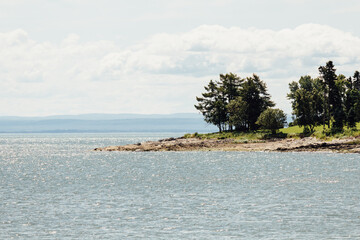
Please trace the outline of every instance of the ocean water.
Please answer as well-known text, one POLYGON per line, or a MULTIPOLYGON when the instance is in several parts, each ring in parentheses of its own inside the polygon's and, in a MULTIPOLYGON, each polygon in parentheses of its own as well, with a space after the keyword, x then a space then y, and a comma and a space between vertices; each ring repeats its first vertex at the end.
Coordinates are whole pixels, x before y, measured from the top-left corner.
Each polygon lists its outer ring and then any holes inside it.
POLYGON ((179 133, 120 134, 0 134, 0 239, 273 239, 360 239, 360 155, 354 154, 307 153, 185 152, 92 152, 92 148, 170 137, 179 133))

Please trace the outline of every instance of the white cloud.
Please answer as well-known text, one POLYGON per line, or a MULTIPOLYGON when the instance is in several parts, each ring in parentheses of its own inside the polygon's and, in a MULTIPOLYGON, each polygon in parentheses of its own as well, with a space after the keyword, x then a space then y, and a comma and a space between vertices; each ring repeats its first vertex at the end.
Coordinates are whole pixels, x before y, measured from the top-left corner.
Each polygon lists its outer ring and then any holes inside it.
POLYGON ((24 30, 17 30, 0 34, 0 115, 31 115, 70 114, 96 112, 132 112, 155 113, 186 112, 194 111, 195 96, 201 93, 205 84, 211 79, 217 79, 219 73, 234 72, 244 77, 256 72, 268 84, 269 90, 278 106, 290 112, 290 104, 285 100, 289 81, 298 79, 301 75, 310 74, 316 75, 318 66, 331 59, 341 73, 348 75, 360 67, 360 38, 329 26, 313 24, 305 24, 293 29, 283 29, 279 31, 252 28, 244 29, 235 27, 227 28, 216 25, 204 25, 187 32, 176 34, 157 34, 137 44, 125 49, 119 48, 114 42, 108 41, 84 42, 77 34, 71 34, 58 44, 34 41, 24 30))
MULTIPOLYGON (((232 71, 239 72, 247 72, 272 73, 278 68, 283 69, 286 65, 290 76, 294 70, 293 66, 295 61, 297 66, 311 66, 315 63, 320 64, 322 60, 332 59, 343 65, 355 63, 359 60, 360 42, 359 38, 330 27, 312 24, 307 24, 296 28, 277 31, 252 29, 226 28, 219 26, 202 26, 186 33, 180 34, 162 34, 156 35, 126 51, 116 53, 111 55, 113 61, 109 61, 108 68, 122 69, 124 73, 132 70, 157 74, 165 73, 204 76, 220 72, 232 71)), ((103 64, 103 70, 107 69, 107 65, 103 64)))

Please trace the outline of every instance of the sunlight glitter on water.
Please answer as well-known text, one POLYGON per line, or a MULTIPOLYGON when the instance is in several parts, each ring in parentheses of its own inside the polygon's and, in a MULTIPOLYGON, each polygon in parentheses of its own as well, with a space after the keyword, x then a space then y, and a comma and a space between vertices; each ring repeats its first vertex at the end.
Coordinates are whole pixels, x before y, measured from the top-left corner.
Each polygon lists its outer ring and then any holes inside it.
POLYGON ((355 239, 360 238, 360 156, 353 154, 284 153, 191 152, 132 153, 116 152, 91 152, 94 147, 131 143, 173 136, 170 134, 57 134, 1 135, 0 176, 0 239, 18 238, 23 239, 90 239, 104 238, 108 239, 131 238, 177 239, 192 238, 212 239, 219 238, 269 239, 355 239))

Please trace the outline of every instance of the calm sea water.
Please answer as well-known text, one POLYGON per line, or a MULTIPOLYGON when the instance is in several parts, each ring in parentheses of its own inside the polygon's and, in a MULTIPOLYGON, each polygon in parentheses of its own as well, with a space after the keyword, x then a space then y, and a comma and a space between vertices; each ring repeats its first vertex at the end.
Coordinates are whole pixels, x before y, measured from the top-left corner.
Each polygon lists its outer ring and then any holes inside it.
POLYGON ((306 153, 260 153, 216 152, 164 152, 160 153, 96 152, 89 151, 96 147, 121 144, 169 137, 177 134, 149 134, 52 134, 0 135, 0 239, 187 239, 349 239, 360 239, 360 155, 350 154, 306 153))

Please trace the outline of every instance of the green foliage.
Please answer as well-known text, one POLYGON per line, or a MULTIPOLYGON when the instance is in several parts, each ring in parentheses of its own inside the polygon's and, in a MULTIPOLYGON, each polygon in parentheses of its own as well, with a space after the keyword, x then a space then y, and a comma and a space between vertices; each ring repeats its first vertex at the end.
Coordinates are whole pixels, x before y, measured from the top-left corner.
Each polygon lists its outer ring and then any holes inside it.
POLYGON ((218 127, 220 132, 227 130, 233 130, 234 125, 237 131, 241 130, 245 131, 257 129, 256 121, 261 112, 270 107, 274 106, 274 103, 270 100, 270 96, 267 92, 266 84, 256 75, 243 79, 232 73, 220 74, 220 78, 219 81, 215 82, 211 80, 205 88, 206 92, 202 93, 202 97, 196 97, 198 104, 194 107, 203 114, 205 121, 218 127))
POLYGON ((218 83, 220 90, 221 91, 225 98, 226 103, 228 103, 232 100, 234 100, 238 95, 239 97, 239 91, 238 91, 241 86, 243 79, 242 79, 235 74, 231 73, 225 74, 220 74, 220 80, 218 83))
POLYGON ((337 132, 342 131, 343 127, 344 117, 344 113, 342 103, 341 91, 340 86, 342 84, 336 84, 337 77, 335 72, 336 70, 333 65, 332 61, 326 62, 326 66, 320 66, 319 71, 320 75, 325 87, 325 100, 327 103, 326 107, 328 115, 328 126, 330 126, 330 119, 333 119, 332 130, 333 132, 337 132))
POLYGON ((302 76, 298 82, 293 82, 289 84, 290 92, 287 96, 292 102, 293 113, 296 117, 296 123, 301 126, 304 126, 304 130, 307 131, 308 128, 310 132, 313 131, 315 126, 321 123, 321 121, 323 118, 323 107, 324 103, 323 94, 323 86, 319 78, 313 79, 309 76, 302 76))
POLYGON ((215 82, 211 80, 208 85, 204 87, 206 91, 205 93, 202 93, 202 97, 196 97, 198 104, 194 107, 202 113, 206 122, 212 124, 216 125, 219 129, 220 133, 224 127, 224 123, 227 121, 226 104, 223 96, 221 90, 215 82))
POLYGON ((233 142, 240 143, 257 142, 262 141, 268 136, 268 132, 263 131, 245 132, 223 131, 225 132, 220 132, 203 134, 199 134, 198 137, 204 139, 231 139, 235 141, 233 142))
POLYGON ((185 138, 201 138, 202 136, 202 134, 200 134, 197 132, 196 132, 192 134, 188 133, 187 133, 182 137, 185 138))
POLYGON ((360 75, 359 71, 355 71, 353 78, 353 85, 354 89, 358 90, 359 92, 360 90, 360 75))
POLYGON ((227 110, 227 106, 229 102, 236 98, 239 94, 238 90, 243 80, 239 78, 236 74, 230 73, 226 74, 220 74, 220 79, 218 82, 210 81, 208 85, 204 87, 206 91, 205 93, 202 93, 202 97, 196 97, 198 104, 194 106, 198 110, 203 114, 205 121, 218 127, 220 132, 221 132, 227 128, 231 130, 233 126, 229 122, 229 115, 227 110))
POLYGON ((247 130, 247 114, 248 104, 240 97, 239 97, 229 102, 227 109, 229 113, 229 123, 233 126, 235 126, 235 131, 247 130))
POLYGON ((331 131, 331 128, 324 127, 320 125, 315 127, 312 133, 304 134, 304 128, 297 125, 291 127, 279 129, 279 131, 275 134, 269 134, 269 132, 265 130, 259 130, 247 132, 240 132, 228 131, 212 133, 201 134, 197 133, 192 134, 188 133, 183 136, 185 138, 195 138, 193 137, 204 139, 227 139, 232 140, 236 143, 241 143, 262 142, 267 139, 276 138, 301 138, 307 136, 312 136, 320 139, 327 140, 332 140, 336 138, 355 137, 359 137, 360 135, 360 127, 360 122, 356 123, 357 128, 343 130, 345 131, 335 133, 331 131))
POLYGON ((273 107, 275 104, 270 100, 270 96, 267 92, 267 88, 265 83, 255 74, 251 77, 248 77, 243 84, 241 89, 240 89, 242 100, 247 103, 245 111, 246 120, 247 122, 247 126, 249 130, 256 130, 258 127, 256 122, 261 113, 269 107, 273 107))
POLYGON ((295 125, 287 128, 280 129, 281 132, 286 133, 290 135, 298 135, 303 132, 303 128, 305 128, 297 125, 295 125))
POLYGON ((347 78, 341 74, 336 76, 336 70, 331 60, 324 66, 320 66, 319 69, 320 78, 313 79, 309 76, 302 76, 298 82, 289 83, 290 93, 286 96, 291 100, 293 112, 292 112, 295 117, 294 123, 302 127, 304 135, 308 135, 315 131, 316 126, 323 124, 323 131, 325 135, 332 135, 343 132, 344 123, 350 129, 355 129, 355 121, 360 121, 360 75, 358 71, 355 72, 353 77, 347 78))
POLYGON ((356 121, 360 121, 360 78, 359 73, 360 72, 356 71, 353 77, 349 77, 343 84, 345 89, 343 92, 344 92, 344 109, 346 117, 346 124, 348 128, 348 129, 352 129, 356 127, 356 121))
POLYGON ((268 108, 268 109, 262 112, 259 117, 256 123, 256 124, 260 125, 263 129, 266 129, 271 130, 272 134, 275 134, 277 129, 283 128, 286 122, 286 116, 282 110, 278 109, 276 109, 268 108))
MULTIPOLYGON (((355 129, 357 128, 356 127, 352 129, 347 129, 341 132, 333 132, 332 129, 327 127, 323 128, 324 127, 320 125, 315 127, 313 131, 309 134, 304 134, 304 127, 296 126, 280 129, 281 132, 289 134, 288 135, 288 137, 297 137, 312 136, 321 139, 327 140, 331 140, 335 138, 352 137, 356 137, 360 136, 360 130, 355 129)), ((360 122, 356 123, 358 129, 360 128, 360 122)))
POLYGON ((267 139, 282 138, 287 138, 288 136, 288 134, 281 132, 277 132, 273 133, 273 132, 269 134, 264 134, 263 138, 261 138, 265 140, 267 139))
MULTIPOLYGON (((356 122, 360 121, 360 74, 357 70, 352 77, 347 78, 343 75, 336 75, 336 70, 332 61, 328 61, 325 66, 318 67, 320 77, 316 78, 312 78, 309 76, 302 76, 298 82, 293 82, 289 84, 290 92, 287 96, 291 101, 293 111, 292 113, 295 117, 291 127, 282 130, 281 132, 290 136, 312 136, 326 137, 333 136, 337 134, 349 134, 349 131, 356 132, 356 122), (342 131, 345 124, 349 130, 342 131)), ((194 107, 203 114, 205 121, 218 127, 220 132, 233 130, 253 133, 262 134, 257 132, 260 124, 264 129, 269 129, 274 133, 285 121, 282 116, 270 115, 272 114, 265 115, 264 111, 274 106, 267 91, 266 84, 256 75, 249 77, 243 79, 232 73, 220 74, 219 81, 210 81, 208 85, 204 87, 206 91, 201 97, 196 97, 198 104, 194 107), (263 112, 263 117, 259 118, 263 112)), ((227 138, 227 132, 218 138, 227 138)), ((204 135, 199 134, 198 137, 204 137, 204 135)))
POLYGON ((182 137, 185 138, 191 138, 192 136, 192 134, 188 133, 187 133, 182 137))

